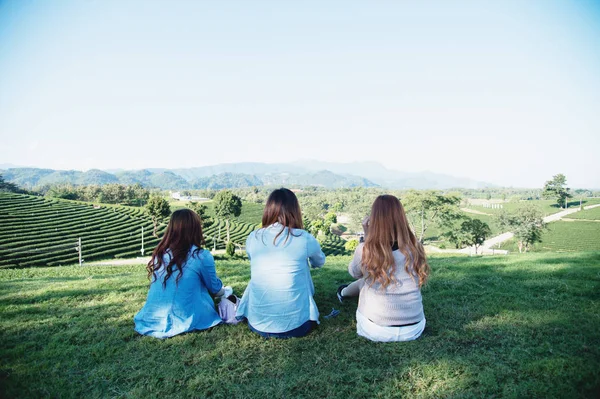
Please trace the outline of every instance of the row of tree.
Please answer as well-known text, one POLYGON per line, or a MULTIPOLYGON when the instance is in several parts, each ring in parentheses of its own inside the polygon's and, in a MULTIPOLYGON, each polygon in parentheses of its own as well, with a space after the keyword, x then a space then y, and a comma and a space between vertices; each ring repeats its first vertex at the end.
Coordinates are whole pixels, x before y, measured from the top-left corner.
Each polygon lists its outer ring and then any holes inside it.
POLYGON ((151 194, 149 190, 144 188, 140 184, 128 185, 112 183, 111 184, 82 186, 63 185, 47 186, 40 188, 37 193, 48 197, 91 202, 137 206, 142 206, 146 204, 151 194))
POLYGON ((0 173, 0 192, 7 192, 20 193, 24 194, 28 192, 27 191, 20 188, 15 184, 4 180, 3 176, 0 173))

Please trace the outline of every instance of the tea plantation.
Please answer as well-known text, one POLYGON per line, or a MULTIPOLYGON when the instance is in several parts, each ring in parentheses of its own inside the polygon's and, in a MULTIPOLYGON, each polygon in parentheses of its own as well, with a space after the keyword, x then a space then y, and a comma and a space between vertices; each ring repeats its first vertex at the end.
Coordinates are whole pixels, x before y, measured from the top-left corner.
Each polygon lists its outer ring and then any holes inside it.
MULTIPOLYGON (((141 208, 107 205, 100 206, 88 203, 8 193, 0 193, 0 268, 74 264, 79 261, 78 240, 82 239, 82 259, 88 261, 110 258, 124 258, 140 256, 142 247, 142 230, 145 254, 149 254, 159 241, 152 234, 153 226, 150 218, 141 208)), ((217 249, 224 249, 226 239, 225 220, 218 220, 204 232, 207 246, 212 248, 214 237, 217 249)), ((242 247, 249 233, 259 227, 258 224, 236 221, 232 221, 230 231, 231 241, 242 247)), ((329 255, 345 254, 344 241, 336 236, 329 236, 323 246, 324 252, 329 255)), ((159 227, 159 236, 166 227, 167 220, 163 220, 159 227)))

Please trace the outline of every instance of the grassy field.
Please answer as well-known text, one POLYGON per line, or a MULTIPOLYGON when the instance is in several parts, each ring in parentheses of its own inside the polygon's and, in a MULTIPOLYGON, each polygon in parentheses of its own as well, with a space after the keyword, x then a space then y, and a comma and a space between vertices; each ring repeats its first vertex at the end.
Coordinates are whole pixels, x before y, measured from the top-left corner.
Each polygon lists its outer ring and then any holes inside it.
MULTIPOLYGON (((536 244, 533 248, 533 252, 566 252, 589 251, 600 251, 600 223, 596 222, 576 221, 558 221, 547 224, 547 228, 542 235, 542 242, 536 244)), ((501 248, 514 252, 518 252, 517 242, 512 239, 502 244, 501 248)))
MULTIPOLYGON (((531 201, 521 201, 507 202, 502 204, 503 208, 501 209, 485 208, 481 205, 469 205, 468 207, 475 210, 494 215, 503 211, 513 212, 524 205, 533 204, 537 206, 547 215, 553 214, 562 211, 563 209, 559 207, 554 200, 533 200, 531 201)), ((600 198, 587 198, 582 201, 584 206, 600 203, 600 198)), ((567 203, 569 208, 575 207, 579 207, 580 203, 579 199, 575 200, 573 199, 567 203)))
POLYGON ((600 207, 596 207, 596 208, 589 209, 585 209, 576 213, 567 216, 567 218, 576 219, 596 220, 600 220, 600 207))
MULTIPOLYGON (((524 398, 591 398, 600 396, 600 252, 571 254, 530 254, 499 257, 432 257, 432 277, 423 294, 427 325, 424 335, 414 342, 382 344, 369 342, 357 336, 354 316, 357 301, 336 302, 335 288, 349 279, 346 269, 349 257, 329 258, 323 269, 313 271, 317 303, 324 316, 334 307, 342 311, 336 319, 322 319, 320 328, 306 338, 286 340, 265 340, 251 333, 246 325, 218 326, 211 330, 187 334, 163 341, 135 334, 131 317, 142 307, 148 289, 143 266, 115 267, 70 267, 0 270, 0 340, 0 397, 36 398, 41 397, 115 397, 308 398, 391 398, 402 397, 429 398, 524 398)), ((218 274, 240 294, 249 280, 249 264, 243 260, 217 260, 218 274)))

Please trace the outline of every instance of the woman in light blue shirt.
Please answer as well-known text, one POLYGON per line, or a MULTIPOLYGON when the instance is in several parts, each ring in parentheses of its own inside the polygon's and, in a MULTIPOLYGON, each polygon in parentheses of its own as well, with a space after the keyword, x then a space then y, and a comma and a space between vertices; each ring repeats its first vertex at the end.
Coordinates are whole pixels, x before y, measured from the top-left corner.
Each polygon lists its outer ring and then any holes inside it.
POLYGON ((250 329, 264 337, 286 338, 305 336, 318 324, 319 314, 314 298, 314 287, 310 273, 309 262, 311 267, 321 267, 325 262, 325 257, 317 240, 303 229, 302 217, 297 198, 293 192, 284 188, 272 192, 267 201, 262 220, 262 228, 250 234, 246 241, 246 248, 251 264, 251 279, 244 293, 237 311, 237 316, 247 318, 250 329))
POLYGON ((216 274, 214 259, 209 251, 202 249, 203 237, 200 217, 194 212, 188 209, 181 209, 173 213, 164 236, 155 250, 147 266, 148 276, 151 282, 146 303, 134 317, 135 329, 138 333, 158 338, 166 338, 190 331, 207 329, 220 323, 221 319, 216 311, 212 296, 221 296, 228 287, 223 288, 223 284, 216 274))

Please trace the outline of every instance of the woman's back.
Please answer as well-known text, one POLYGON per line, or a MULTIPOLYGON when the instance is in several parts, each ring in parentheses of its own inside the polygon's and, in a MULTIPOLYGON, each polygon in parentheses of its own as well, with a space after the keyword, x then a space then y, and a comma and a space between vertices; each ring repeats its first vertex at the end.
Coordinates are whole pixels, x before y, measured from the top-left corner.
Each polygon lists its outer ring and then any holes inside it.
MULTIPOLYGON (((214 308, 214 303, 210 293, 218 292, 222 286, 222 282, 216 276, 214 260, 210 252, 192 247, 187 259, 182 267, 183 272, 179 278, 180 274, 179 270, 174 270, 163 286, 166 272, 164 266, 156 271, 156 277, 150 286, 146 303, 134 319, 136 325, 135 329, 141 334, 153 336, 159 338, 165 338, 196 329, 205 329, 218 324, 221 320, 214 308)), ((170 253, 166 253, 163 258, 163 265, 168 264, 171 258, 170 253)))
MULTIPOLYGON (((400 251, 395 249, 392 253, 395 261, 394 281, 384 288, 380 283, 366 280, 360 291, 358 311, 374 323, 383 326, 392 326, 412 324, 421 321, 424 317, 423 308, 418 276, 409 274, 405 268, 405 255, 400 251)), ((361 262, 364 244, 360 244, 357 248, 348 269, 350 274, 355 278, 364 278, 364 268, 361 262)))
POLYGON ((283 228, 278 222, 250 234, 246 242, 246 250, 251 261, 251 280, 242 298, 237 314, 246 317, 251 325, 259 331, 275 333, 290 331, 300 326, 308 320, 318 321, 319 313, 313 298, 314 288, 310 274, 308 259, 313 267, 321 267, 325 261, 325 256, 315 238, 304 230, 283 228))

